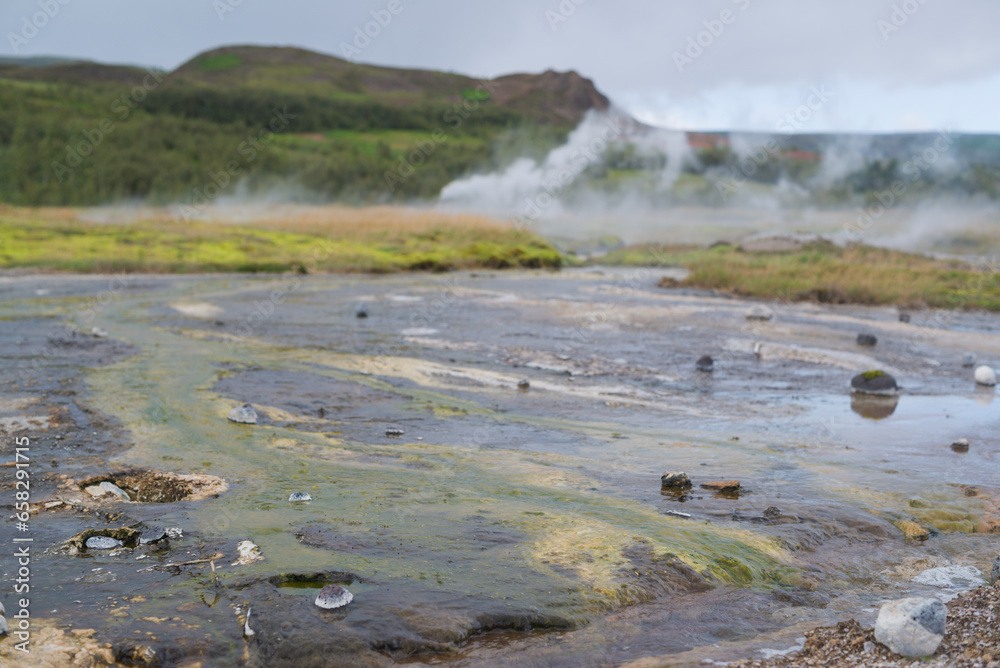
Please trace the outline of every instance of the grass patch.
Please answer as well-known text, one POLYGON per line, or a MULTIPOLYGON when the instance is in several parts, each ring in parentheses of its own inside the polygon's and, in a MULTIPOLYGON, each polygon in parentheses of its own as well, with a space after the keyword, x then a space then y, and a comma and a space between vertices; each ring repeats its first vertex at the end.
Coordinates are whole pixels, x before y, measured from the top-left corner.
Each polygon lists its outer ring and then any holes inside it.
POLYGON ((563 259, 557 250, 535 235, 485 218, 410 211, 390 208, 352 209, 340 207, 305 207, 274 218, 265 217, 250 223, 227 220, 181 221, 154 210, 142 222, 102 223, 82 221, 75 210, 0 210, 0 267, 80 272, 151 272, 155 273, 320 271, 325 272, 360 272, 439 271, 480 268, 560 268, 563 259))
MULTIPOLYGON (((895 305, 906 308, 935 308, 1000 310, 1000 273, 982 270, 958 260, 939 260, 927 256, 861 245, 837 246, 828 242, 816 242, 794 251, 776 252, 745 252, 737 246, 718 245, 711 248, 675 246, 638 245, 612 251, 601 259, 601 263, 642 266, 683 266, 691 272, 680 285, 717 290, 740 296, 783 300, 876 305, 895 305)), ((665 281, 664 287, 678 285, 672 281, 665 281)))
POLYGON ((475 88, 462 89, 461 94, 462 98, 469 101, 482 102, 488 101, 490 98, 490 93, 486 90, 475 88))
POLYGON ((208 56, 198 61, 198 68, 203 71, 221 71, 231 69, 237 67, 243 63, 237 54, 220 54, 218 55, 208 56))

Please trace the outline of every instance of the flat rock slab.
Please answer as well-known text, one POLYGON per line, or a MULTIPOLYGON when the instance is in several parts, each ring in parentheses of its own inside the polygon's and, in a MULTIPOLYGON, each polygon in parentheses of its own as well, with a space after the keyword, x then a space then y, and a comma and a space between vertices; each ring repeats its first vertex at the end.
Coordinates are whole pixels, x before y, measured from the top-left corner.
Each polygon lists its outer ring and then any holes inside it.
POLYGON ((731 480, 727 481, 715 481, 703 483, 700 486, 701 488, 720 492, 737 492, 741 490, 741 483, 737 480, 731 480))

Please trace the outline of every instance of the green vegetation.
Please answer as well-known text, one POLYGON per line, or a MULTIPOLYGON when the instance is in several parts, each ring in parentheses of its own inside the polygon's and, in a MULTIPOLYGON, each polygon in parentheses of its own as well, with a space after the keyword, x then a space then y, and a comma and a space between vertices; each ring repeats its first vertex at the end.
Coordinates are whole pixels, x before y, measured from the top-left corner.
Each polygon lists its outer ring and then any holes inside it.
MULTIPOLYGON (((777 252, 746 252, 736 246, 720 245, 710 248, 650 245, 631 246, 613 251, 602 258, 602 263, 632 265, 686 267, 691 274, 678 285, 718 290, 736 295, 780 300, 900 306, 910 308, 933 307, 1000 311, 1000 274, 973 267, 964 262, 939 260, 925 256, 861 245, 852 245, 842 248, 828 242, 815 242, 795 251, 777 252)), ((666 278, 661 285, 668 288, 679 284, 666 278)))
POLYGON ((488 101, 491 97, 489 92, 487 90, 471 88, 462 90, 461 95, 463 99, 471 101, 482 102, 488 101))
POLYGON ((510 162, 511 137, 524 135, 536 151, 543 152, 558 144, 572 128, 573 122, 547 123, 537 115, 500 106, 482 83, 460 75, 371 67, 294 49, 247 48, 222 49, 199 56, 167 77, 136 69, 87 64, 58 65, 51 68, 0 68, 0 201, 21 205, 92 205, 137 200, 153 203, 194 203, 228 163, 235 162, 240 172, 219 189, 230 194, 236 183, 247 193, 292 190, 314 200, 362 204, 434 198, 448 182, 478 170, 491 170, 510 162))
POLYGON ((198 68, 204 71, 217 71, 229 69, 236 67, 242 64, 241 58, 234 54, 222 54, 203 58, 198 61, 198 68))
POLYGON ((124 225, 86 223, 73 219, 41 219, 0 213, 0 267, 44 269, 81 272, 284 272, 288 271, 389 272, 412 270, 441 271, 476 268, 559 268, 563 262, 559 253, 546 242, 529 233, 478 221, 446 220, 436 223, 431 220, 405 221, 389 226, 374 224, 368 229, 355 223, 290 225, 288 230, 281 224, 234 225, 215 222, 145 221, 124 225))

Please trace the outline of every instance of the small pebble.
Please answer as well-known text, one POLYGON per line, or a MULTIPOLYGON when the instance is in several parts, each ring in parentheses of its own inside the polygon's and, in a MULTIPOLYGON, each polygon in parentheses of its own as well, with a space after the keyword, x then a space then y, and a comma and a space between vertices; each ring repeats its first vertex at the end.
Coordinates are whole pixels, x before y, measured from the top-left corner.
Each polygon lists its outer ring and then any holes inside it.
POLYGON ((404 434, 404 432, 402 429, 394 428, 387 428, 385 431, 386 436, 400 436, 404 434))
POLYGON ((122 542, 113 538, 105 536, 93 536, 95 537, 88 538, 85 544, 88 549, 109 550, 124 546, 122 542))
POLYGON ((293 492, 288 499, 289 502, 307 502, 312 500, 310 494, 303 492, 293 492))
POLYGON ((867 333, 862 333, 857 335, 857 345, 866 346, 875 346, 877 343, 877 338, 875 335, 867 333))
POLYGON ((342 607, 350 603, 354 599, 353 594, 343 587, 335 584, 331 584, 324 587, 317 596, 315 600, 315 605, 324 609, 334 609, 342 607))
POLYGON ((911 315, 908 313, 900 313, 899 316, 899 322, 905 323, 909 323, 911 320, 911 315))
POLYGON ((704 355, 698 359, 696 363, 696 370, 704 372, 709 372, 713 371, 714 362, 711 356, 707 355, 704 355))
POLYGON ((98 327, 93 327, 91 331, 92 336, 96 338, 104 338, 108 337, 108 332, 98 327))
POLYGON ((977 384, 985 386, 995 386, 997 383, 996 373, 990 366, 983 365, 976 368, 974 372, 974 378, 977 384))
POLYGON ((256 544, 249 540, 243 540, 237 545, 238 557, 237 561, 232 563, 233 566, 243 565, 247 565, 254 562, 265 560, 259 548, 256 544))
POLYGON ((764 510, 763 516, 768 519, 776 519, 782 515, 781 511, 777 507, 771 506, 764 510))
POLYGON ((154 526, 149 527, 142 532, 139 539, 140 544, 144 544, 155 543, 165 538, 167 534, 165 530, 162 527, 154 526))
POLYGON ((8 634, 8 625, 6 620, 4 616, 0 614, 0 636, 8 634))
POLYGON ((255 633, 250 627, 250 617, 252 608, 248 608, 245 620, 244 629, 244 633, 245 637, 249 638, 254 637, 255 633))
POLYGON ((975 354, 971 353, 966 353, 963 359, 962 366, 968 368, 970 368, 974 366, 976 362, 976 358, 975 354))
POLYGON ((951 444, 951 448, 954 452, 961 453, 968 452, 970 445, 968 439, 962 438, 957 440, 951 444))
POLYGON ((258 420, 258 415, 254 408, 248 403, 234 408, 228 413, 227 418, 231 421, 238 423, 249 424, 257 424, 258 420))
POLYGON ((168 538, 175 539, 179 539, 183 537, 183 532, 181 528, 177 527, 170 528, 166 528, 165 532, 168 538))
POLYGON ((100 483, 99 487, 117 496, 125 501, 131 501, 130 495, 119 487, 112 483, 107 481, 105 481, 100 483))
POLYGON ((672 510, 668 510, 664 512, 667 515, 683 518, 690 518, 692 515, 678 511, 672 510))
POLYGON ((752 308, 746 315, 746 319, 750 321, 770 321, 773 316, 773 311, 766 307, 758 305, 752 308))
POLYGON ((530 388, 530 383, 527 379, 523 379, 518 382, 517 387, 522 390, 526 390, 530 388))
POLYGON ((731 493, 732 492, 737 492, 741 490, 741 486, 738 480, 731 480, 727 481, 717 481, 702 483, 700 487, 714 491, 731 493))
POLYGON ((356 312, 356 317, 360 319, 367 318, 369 314, 366 305, 362 304, 356 312))
POLYGON ((692 486, 690 478, 685 472, 673 471, 666 471, 661 476, 661 488, 688 488, 692 486))

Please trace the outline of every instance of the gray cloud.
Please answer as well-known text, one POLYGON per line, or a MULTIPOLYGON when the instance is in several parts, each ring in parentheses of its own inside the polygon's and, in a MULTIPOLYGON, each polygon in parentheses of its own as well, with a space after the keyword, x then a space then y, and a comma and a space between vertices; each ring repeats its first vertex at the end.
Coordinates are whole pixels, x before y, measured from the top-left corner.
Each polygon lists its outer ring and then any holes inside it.
MULTIPOLYGON (((576 70, 594 79, 600 88, 613 97, 666 94, 676 99, 692 99, 733 83, 748 87, 785 86, 833 79, 862 81, 889 89, 902 86, 936 86, 980 80, 1000 71, 1000 42, 994 33, 1000 24, 1000 4, 986 0, 789 0, 507 0, 503 3, 460 0, 399 0, 402 9, 356 59, 388 65, 453 70, 480 76, 550 68, 576 70), (700 53, 678 71, 675 53, 685 54, 690 40, 703 41, 700 53)), ((339 1, 185 0, 140 3, 133 0, 7 0, 0 9, 3 51, 12 52, 9 33, 19 34, 25 20, 48 6, 66 2, 36 35, 18 48, 21 54, 73 55, 108 62, 127 62, 172 68, 198 52, 218 45, 237 43, 296 45, 340 56, 342 43, 351 43, 356 28, 363 28, 390 0, 339 1), (219 4, 235 5, 219 16, 219 4)))

